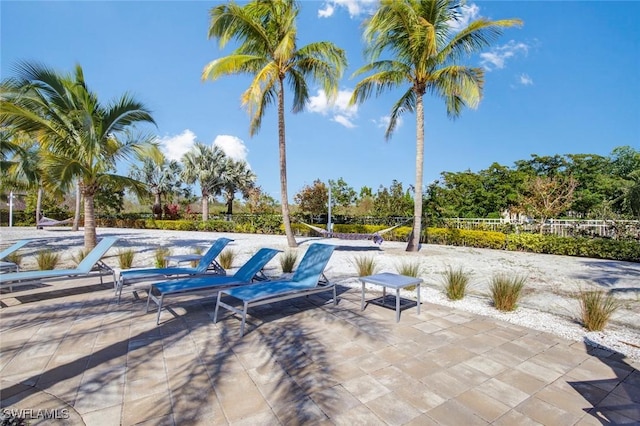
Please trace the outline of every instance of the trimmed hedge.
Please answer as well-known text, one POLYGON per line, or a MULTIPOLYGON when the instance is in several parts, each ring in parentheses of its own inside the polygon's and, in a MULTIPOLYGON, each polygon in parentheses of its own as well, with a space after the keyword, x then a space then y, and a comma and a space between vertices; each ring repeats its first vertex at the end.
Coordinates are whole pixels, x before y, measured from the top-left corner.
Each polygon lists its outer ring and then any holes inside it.
MULTIPOLYGON (((517 235, 494 231, 468 230, 453 228, 426 228, 421 239, 425 243, 518 251, 608 259, 624 261, 640 262, 640 242, 636 240, 616 240, 603 238, 565 237, 550 235, 522 233, 517 235)), ((189 220, 165 220, 118 218, 102 218, 97 220, 97 226, 108 227, 172 230, 183 231, 202 231, 271 234, 284 234, 284 227, 279 215, 269 215, 261 217, 241 218, 237 221, 214 219, 205 222, 189 220)), ((334 232, 341 233, 373 234, 389 227, 384 225, 334 224, 334 232)), ((402 226, 382 235, 386 241, 407 241, 412 229, 408 226, 402 226)), ((295 235, 304 236, 319 236, 316 232, 301 223, 292 223, 292 229, 295 235)), ((325 229, 326 225, 315 225, 325 229)))

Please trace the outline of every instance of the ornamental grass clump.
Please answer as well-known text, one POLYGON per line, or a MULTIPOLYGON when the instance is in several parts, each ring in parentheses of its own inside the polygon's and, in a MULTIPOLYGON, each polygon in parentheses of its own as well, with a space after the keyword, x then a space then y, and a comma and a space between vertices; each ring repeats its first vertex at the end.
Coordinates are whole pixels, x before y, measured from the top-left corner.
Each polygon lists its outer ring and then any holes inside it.
POLYGON ((462 268, 453 269, 450 265, 444 273, 443 282, 444 291, 449 300, 459 300, 463 299, 467 292, 467 288, 470 280, 469 274, 462 268))
POLYGON ((118 258, 119 267, 124 270, 125 269, 131 269, 136 253, 133 249, 120 249, 117 254, 118 258))
POLYGON ((353 260, 353 264, 357 270, 358 276, 362 277, 371 275, 375 274, 378 269, 377 265, 376 260, 373 256, 358 256, 353 260))
POLYGON ((218 256, 218 260, 223 269, 230 269, 232 266, 236 256, 236 252, 234 250, 230 249, 226 249, 218 256))
POLYGON ((503 273, 492 277, 490 288, 490 295, 495 308, 501 311, 511 311, 515 310, 522 293, 526 279, 527 278, 521 276, 509 277, 503 273))
MULTIPOLYGON (((202 255, 204 251, 205 250, 201 247, 197 247, 197 245, 192 251, 192 253, 198 255, 202 255)), ((199 261, 195 260, 190 262, 190 266, 194 268, 198 266, 199 261)))
POLYGON ((75 255, 73 253, 71 256, 72 261, 77 265, 79 265, 89 252, 89 251, 84 249, 80 249, 75 255))
POLYGON ((614 299, 613 295, 609 294, 605 295, 605 291, 581 291, 578 297, 580 302, 582 323, 585 328, 590 331, 603 331, 611 316, 619 308, 619 303, 614 299))
POLYGON ((4 260, 15 264, 19 268, 21 267, 21 263, 23 258, 23 256, 17 252, 13 252, 4 258, 4 260))
POLYGON ((59 254, 54 252, 51 250, 43 250, 36 255, 36 259, 38 266, 40 270, 51 270, 55 269, 55 268, 58 263, 60 258, 59 254))
POLYGON ((280 256, 280 262, 281 268, 283 273, 289 273, 293 272, 293 269, 297 260, 297 252, 293 251, 287 251, 280 256))
POLYGON ((411 277, 419 277, 421 270, 421 265, 419 261, 413 262, 403 262, 395 267, 399 274, 411 277))
POLYGON ((154 255, 155 265, 156 268, 161 268, 165 267, 166 263, 166 257, 170 256, 171 252, 168 248, 164 247, 158 247, 155 251, 154 255))

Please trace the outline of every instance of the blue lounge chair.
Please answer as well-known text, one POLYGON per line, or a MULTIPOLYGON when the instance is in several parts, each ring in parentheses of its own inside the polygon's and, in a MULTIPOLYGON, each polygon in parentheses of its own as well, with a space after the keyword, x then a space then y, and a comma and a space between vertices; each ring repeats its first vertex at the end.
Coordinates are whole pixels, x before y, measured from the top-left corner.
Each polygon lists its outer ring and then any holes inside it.
POLYGON ((164 301, 167 296, 177 295, 200 294, 210 294, 215 293, 224 288, 228 288, 232 286, 244 285, 256 281, 266 281, 267 277, 262 272, 264 267, 280 250, 266 248, 262 248, 257 252, 242 266, 232 276, 202 276, 172 280, 154 284, 151 286, 148 297, 146 311, 148 312, 151 299, 158 305, 158 309, 156 323, 159 324, 160 316, 164 301))
POLYGON ((337 297, 335 285, 324 278, 323 272, 336 246, 320 244, 311 244, 302 259, 294 275, 290 280, 272 281, 235 287, 219 291, 214 316, 214 324, 217 320, 219 306, 224 308, 240 315, 242 319, 240 333, 243 337, 247 311, 250 306, 255 306, 332 290, 334 307, 337 303, 337 297), (241 301, 244 305, 242 310, 220 300, 225 294, 241 301))
POLYGON ((11 246, 0 252, 0 273, 7 272, 18 272, 19 270, 18 265, 12 262, 4 261, 2 260, 4 259, 24 246, 36 240, 33 239, 25 239, 18 241, 11 246))
POLYGON ((37 280, 41 280, 51 278, 80 276, 81 275, 87 275, 97 268, 100 272, 100 279, 102 284, 102 272, 107 272, 114 274, 114 270, 105 264, 100 260, 115 243, 119 239, 116 237, 104 237, 78 265, 75 269, 61 269, 17 272, 4 274, 0 274, 0 288, 8 287, 11 292, 13 286, 26 284, 37 280))
POLYGON ((159 277, 204 275, 211 268, 215 274, 222 275, 227 274, 222 267, 215 259, 232 240, 227 238, 218 238, 201 258, 196 267, 178 267, 152 268, 132 269, 121 271, 115 287, 115 291, 118 303, 119 303, 123 289, 126 286, 136 282, 153 280, 159 277))

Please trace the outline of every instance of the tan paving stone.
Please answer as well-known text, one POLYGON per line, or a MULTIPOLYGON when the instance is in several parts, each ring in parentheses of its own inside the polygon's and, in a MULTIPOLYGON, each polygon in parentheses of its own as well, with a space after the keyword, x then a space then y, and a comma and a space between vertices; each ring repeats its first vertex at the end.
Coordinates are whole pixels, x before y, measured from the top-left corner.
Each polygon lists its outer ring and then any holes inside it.
POLYGON ((487 425, 489 423, 459 402, 455 400, 449 400, 444 403, 428 411, 426 414, 437 422, 442 425, 467 425, 471 426, 480 425, 487 425))
POLYGON ((343 383, 343 387, 361 402, 366 403, 381 396, 390 392, 390 390, 372 377, 367 375, 362 377, 354 378, 343 383))
POLYGON ((555 424, 556 425, 564 425, 573 424, 579 420, 584 414, 579 411, 566 411, 535 397, 531 397, 515 408, 520 412, 540 423, 547 425, 555 424))
POLYGON ((455 374, 450 373, 446 370, 443 370, 423 377, 419 380, 436 393, 446 399, 453 398, 474 386, 470 383, 466 383, 457 378, 455 374))
POLYGON ((525 372, 514 369, 508 369, 495 376, 499 380, 512 386, 530 395, 532 395, 547 385, 545 382, 525 372))
POLYGON ((512 408, 518 405, 530 397, 528 394, 510 385, 495 378, 491 378, 476 388, 476 389, 501 402, 512 408))
POLYGON ((532 419, 528 416, 515 410, 511 410, 492 423, 497 426, 511 426, 515 425, 522 426, 541 426, 542 424, 532 419))
POLYGON ((399 425, 404 424, 421 415, 421 412, 403 400, 393 393, 388 393, 365 404, 375 413, 375 414, 388 424, 393 425, 399 425))
POLYGON ((123 407, 121 403, 117 405, 86 413, 82 415, 83 420, 86 425, 105 426, 118 426, 122 425, 122 411, 123 407))
POLYGON ((155 394, 138 399, 124 402, 122 420, 122 424, 127 425, 133 425, 144 421, 148 421, 152 419, 161 419, 171 414, 171 402, 168 394, 155 394))
POLYGON ((476 389, 471 389, 454 398, 460 403, 488 422, 492 422, 506 413, 510 411, 510 407, 491 397, 486 394, 481 392, 476 389))

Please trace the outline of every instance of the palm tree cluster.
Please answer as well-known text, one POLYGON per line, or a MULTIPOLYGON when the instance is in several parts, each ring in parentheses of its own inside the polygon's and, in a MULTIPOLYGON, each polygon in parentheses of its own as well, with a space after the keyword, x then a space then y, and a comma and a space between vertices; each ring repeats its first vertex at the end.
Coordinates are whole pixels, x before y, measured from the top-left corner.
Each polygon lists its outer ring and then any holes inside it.
MULTIPOLYGON (((3 131, 9 129, 31 140, 43 160, 36 163, 44 167, 27 180, 37 187, 67 188, 76 181, 85 201, 85 245, 89 248, 95 244, 95 226, 93 222, 93 196, 104 180, 113 179, 140 189, 140 179, 146 182, 155 199, 154 205, 159 209, 162 195, 177 183, 169 178, 177 166, 158 156, 157 147, 150 139, 132 138, 131 127, 138 122, 154 122, 145 106, 126 95, 109 106, 103 106, 85 84, 79 65, 74 76, 60 76, 43 66, 25 64, 18 68, 19 79, 3 82, 1 122, 3 131), (133 154, 148 159, 127 178, 114 176, 115 161, 133 154)), ((406 250, 418 251, 422 217, 422 188, 424 153, 424 94, 430 93, 444 99, 449 117, 456 118, 465 106, 475 108, 482 97, 484 74, 482 69, 461 65, 461 60, 489 46, 501 33, 502 29, 521 24, 518 19, 492 21, 481 18, 456 31, 461 21, 462 0, 381 0, 377 10, 364 24, 365 52, 370 62, 357 71, 354 76, 368 74, 354 89, 351 104, 359 103, 388 89, 405 86, 406 91, 393 106, 385 137, 390 138, 402 113, 416 112, 416 174, 413 233, 406 250)), ((292 113, 301 112, 310 100, 309 80, 320 86, 331 100, 335 99, 347 60, 344 50, 327 41, 298 46, 296 21, 300 10, 296 0, 254 0, 240 5, 230 2, 212 7, 208 37, 218 40, 221 50, 231 41, 237 46, 234 51, 207 64, 202 73, 202 79, 215 81, 224 75, 248 74, 253 77, 249 86, 241 95, 241 103, 250 115, 249 131, 252 136, 259 131, 268 107, 276 104, 282 217, 289 247, 297 246, 291 227, 287 189, 285 112, 285 86, 292 91, 292 113)), ((201 189, 203 220, 208 218, 208 200, 224 193, 229 214, 237 188, 248 197, 256 178, 245 163, 226 159, 220 149, 197 143, 183 158, 182 176, 187 184, 199 183, 201 189)), ((20 157, 24 154, 13 145, 14 139, 2 137, 2 161, 9 154, 20 157)))

